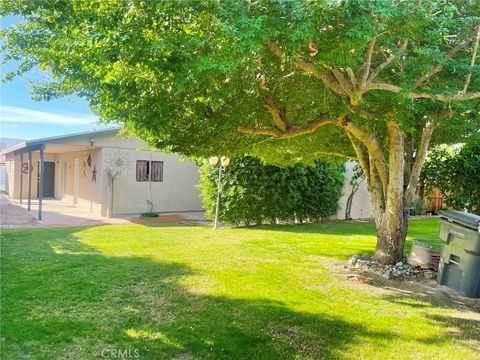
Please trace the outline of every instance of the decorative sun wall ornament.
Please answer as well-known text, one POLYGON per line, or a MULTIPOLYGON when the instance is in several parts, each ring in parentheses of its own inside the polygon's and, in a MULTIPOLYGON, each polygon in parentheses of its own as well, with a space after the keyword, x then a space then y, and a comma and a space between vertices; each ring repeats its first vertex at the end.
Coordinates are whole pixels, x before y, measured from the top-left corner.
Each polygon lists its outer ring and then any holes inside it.
POLYGON ((127 153, 119 150, 117 152, 109 154, 105 163, 106 165, 106 170, 107 182, 109 189, 109 205, 107 209, 107 217, 112 217, 113 212, 114 198, 114 184, 115 178, 119 175, 124 171, 130 167, 130 161, 127 153))
POLYGON ((107 169, 107 176, 113 179, 122 173, 122 172, 130 167, 130 161, 127 153, 122 151, 117 151, 109 155, 106 161, 107 169))
POLYGON ((87 159, 87 163, 90 168, 91 168, 92 160, 92 158, 90 154, 89 154, 87 159))

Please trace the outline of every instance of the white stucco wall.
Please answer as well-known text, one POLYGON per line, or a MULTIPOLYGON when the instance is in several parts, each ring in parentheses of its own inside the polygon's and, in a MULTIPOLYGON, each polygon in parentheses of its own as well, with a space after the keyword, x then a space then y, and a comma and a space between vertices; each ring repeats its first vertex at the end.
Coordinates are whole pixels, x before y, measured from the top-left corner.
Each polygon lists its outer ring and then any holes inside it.
MULTIPOLYGON (((368 191, 366 180, 364 180, 355 194, 353 199, 350 216, 354 219, 368 219, 373 218, 373 212, 370 195, 368 191)), ((335 217, 337 219, 345 219, 345 214, 347 199, 351 192, 352 187, 350 184, 353 174, 354 162, 349 161, 345 165, 346 168, 345 181, 341 198, 339 202, 340 207, 335 217)))

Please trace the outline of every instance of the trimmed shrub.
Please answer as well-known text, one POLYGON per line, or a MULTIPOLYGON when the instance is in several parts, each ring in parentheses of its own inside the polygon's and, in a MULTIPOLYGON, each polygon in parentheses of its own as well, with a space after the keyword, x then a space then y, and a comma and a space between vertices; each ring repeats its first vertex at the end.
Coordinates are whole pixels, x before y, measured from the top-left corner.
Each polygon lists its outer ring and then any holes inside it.
MULTIPOLYGON (((222 175, 221 188, 221 202, 219 216, 221 221, 237 225, 241 224, 246 225, 296 220, 301 222, 309 220, 313 221, 333 215, 337 212, 339 200, 342 194, 344 178, 344 166, 333 166, 321 161, 315 161, 313 166, 297 165, 286 168, 263 164, 258 158, 251 157, 234 158, 222 175)), ((209 164, 204 164, 201 169, 201 181, 200 186, 203 198, 203 204, 207 211, 207 217, 214 218, 218 181, 218 169, 212 170, 209 164)))

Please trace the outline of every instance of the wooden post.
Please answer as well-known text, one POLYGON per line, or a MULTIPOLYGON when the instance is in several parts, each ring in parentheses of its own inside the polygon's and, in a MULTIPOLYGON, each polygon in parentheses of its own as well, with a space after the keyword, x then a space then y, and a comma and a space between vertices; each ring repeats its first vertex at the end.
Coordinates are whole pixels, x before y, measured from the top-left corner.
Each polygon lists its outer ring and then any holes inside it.
POLYGON ((23 153, 21 153, 20 156, 20 204, 24 203, 23 202, 23 153))
POLYGON ((29 180, 28 189, 28 211, 32 210, 31 209, 31 198, 32 180, 32 153, 33 152, 29 151, 28 158, 28 182, 29 180))
POLYGON ((40 153, 39 174, 39 184, 38 193, 39 197, 38 202, 38 220, 42 220, 42 207, 43 197, 44 177, 44 147, 43 145, 40 149, 40 153))

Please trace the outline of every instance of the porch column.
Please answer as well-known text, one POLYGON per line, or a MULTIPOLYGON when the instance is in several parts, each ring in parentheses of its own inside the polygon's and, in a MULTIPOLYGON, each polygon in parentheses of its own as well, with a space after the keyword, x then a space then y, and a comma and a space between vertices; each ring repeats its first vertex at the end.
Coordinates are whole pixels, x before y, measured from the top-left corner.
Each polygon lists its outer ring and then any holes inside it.
POLYGON ((32 180, 32 153, 33 152, 29 151, 28 156, 28 199, 28 211, 32 210, 31 209, 31 198, 32 180))
POLYGON ((20 204, 24 203, 23 202, 23 153, 21 153, 20 156, 20 204))
POLYGON ((44 146, 43 144, 40 148, 40 157, 39 170, 38 168, 39 174, 39 179, 38 198, 38 220, 42 220, 42 204, 43 198, 44 178, 44 146))

